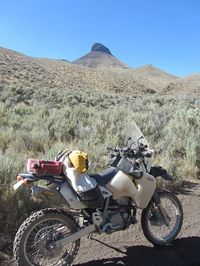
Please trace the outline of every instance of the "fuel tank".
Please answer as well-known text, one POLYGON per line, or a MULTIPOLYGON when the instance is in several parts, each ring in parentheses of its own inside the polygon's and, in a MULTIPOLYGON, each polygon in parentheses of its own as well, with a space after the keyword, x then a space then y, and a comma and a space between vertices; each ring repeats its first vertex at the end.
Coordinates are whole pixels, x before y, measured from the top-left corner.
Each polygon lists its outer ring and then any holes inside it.
POLYGON ((132 198, 137 207, 142 208, 146 208, 152 197, 156 187, 156 181, 154 177, 147 173, 143 173, 143 176, 139 179, 135 179, 132 177, 127 175, 121 171, 118 171, 118 172, 113 178, 106 186, 107 189, 112 192, 113 196, 113 199, 117 200, 118 199, 123 196, 130 197, 132 198))

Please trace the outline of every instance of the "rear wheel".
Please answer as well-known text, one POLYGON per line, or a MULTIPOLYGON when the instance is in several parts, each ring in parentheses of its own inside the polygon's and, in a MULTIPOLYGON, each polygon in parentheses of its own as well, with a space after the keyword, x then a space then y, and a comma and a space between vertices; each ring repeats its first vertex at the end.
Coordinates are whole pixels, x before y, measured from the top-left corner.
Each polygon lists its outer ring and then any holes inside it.
POLYGON ((80 239, 66 246, 65 246, 56 241, 61 239, 79 230, 79 228, 77 224, 73 218, 62 210, 50 209, 45 209, 35 213, 28 218, 24 222, 19 229, 15 237, 14 244, 14 255, 17 265, 24 266, 29 266, 27 265, 35 266, 54 265, 59 266, 70 265, 77 253, 80 245, 80 239))
POLYGON ((144 234, 148 241, 155 245, 165 245, 171 243, 177 236, 181 229, 183 221, 183 212, 181 204, 178 198, 173 194, 169 192, 161 192, 159 195, 162 206, 166 213, 170 225, 166 225, 163 216, 158 208, 152 200, 147 207, 142 212, 141 223, 144 234))

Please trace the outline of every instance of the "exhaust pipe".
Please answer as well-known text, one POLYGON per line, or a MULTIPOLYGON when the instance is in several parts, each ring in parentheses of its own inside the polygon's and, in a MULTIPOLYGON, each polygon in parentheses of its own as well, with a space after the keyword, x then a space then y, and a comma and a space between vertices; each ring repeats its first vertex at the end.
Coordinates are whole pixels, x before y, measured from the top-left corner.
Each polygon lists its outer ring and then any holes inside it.
POLYGON ((31 196, 35 199, 41 200, 48 199, 50 197, 54 197, 58 195, 57 191, 47 187, 46 186, 36 185, 31 188, 31 196))

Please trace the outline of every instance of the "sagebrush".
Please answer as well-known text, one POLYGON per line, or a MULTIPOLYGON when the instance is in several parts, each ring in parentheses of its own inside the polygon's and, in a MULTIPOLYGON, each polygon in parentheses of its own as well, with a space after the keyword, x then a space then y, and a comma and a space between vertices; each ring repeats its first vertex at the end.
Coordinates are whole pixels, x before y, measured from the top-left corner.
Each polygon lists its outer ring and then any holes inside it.
POLYGON ((9 188, 19 172, 26 170, 26 162, 28 158, 34 158, 53 159, 58 151, 63 148, 76 148, 85 150, 89 155, 91 171, 97 171, 106 167, 107 155, 107 147, 123 145, 125 140, 128 136, 130 124, 134 121, 141 129, 153 148, 159 148, 162 152, 154 159, 154 163, 161 165, 179 180, 190 179, 197 179, 200 175, 200 122, 199 101, 191 98, 183 98, 163 97, 156 94, 138 97, 128 94, 105 93, 86 90, 76 90, 53 88, 19 87, 1 86, 0 93, 0 156, 1 162, 0 175, 1 193, 0 200, 1 208, 7 208, 7 212, 1 213, 0 218, 1 227, 0 232, 10 232, 16 229, 14 223, 23 212, 25 217, 33 208, 26 204, 23 211, 18 203, 13 208, 13 201, 19 201, 18 196, 13 194, 9 188), (12 222, 7 223, 10 211, 12 214, 12 222))

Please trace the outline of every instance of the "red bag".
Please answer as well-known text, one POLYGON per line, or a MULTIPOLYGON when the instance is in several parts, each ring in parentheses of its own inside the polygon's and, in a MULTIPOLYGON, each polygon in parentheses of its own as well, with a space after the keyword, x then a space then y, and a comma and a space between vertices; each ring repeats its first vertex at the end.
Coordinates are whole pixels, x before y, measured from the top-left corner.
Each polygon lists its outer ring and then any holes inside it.
POLYGON ((27 166, 27 171, 33 173, 41 174, 54 175, 59 175, 62 173, 63 167, 63 163, 58 161, 50 161, 34 159, 28 159, 27 166))

